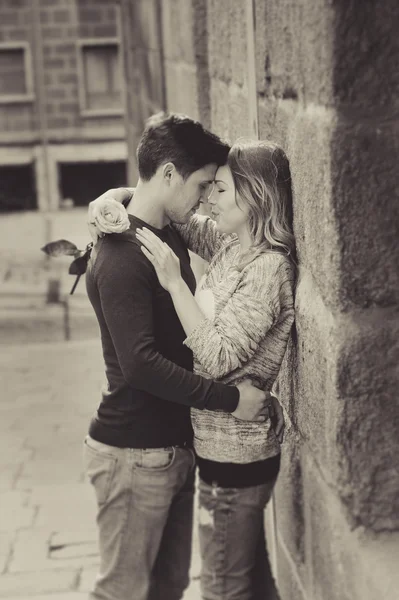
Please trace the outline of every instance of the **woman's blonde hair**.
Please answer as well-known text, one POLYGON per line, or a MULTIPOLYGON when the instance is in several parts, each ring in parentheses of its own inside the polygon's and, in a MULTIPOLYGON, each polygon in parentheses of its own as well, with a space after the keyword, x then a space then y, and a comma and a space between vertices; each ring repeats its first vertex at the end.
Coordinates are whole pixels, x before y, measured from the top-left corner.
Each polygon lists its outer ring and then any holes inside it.
POLYGON ((259 254, 270 251, 279 252, 289 256, 296 265, 295 239, 293 233, 293 211, 291 177, 288 158, 283 150, 277 144, 267 141, 251 141, 239 140, 232 147, 229 153, 227 163, 232 173, 236 189, 236 200, 239 206, 245 204, 249 211, 249 226, 253 244, 249 251, 243 257, 238 267, 240 271, 259 254))

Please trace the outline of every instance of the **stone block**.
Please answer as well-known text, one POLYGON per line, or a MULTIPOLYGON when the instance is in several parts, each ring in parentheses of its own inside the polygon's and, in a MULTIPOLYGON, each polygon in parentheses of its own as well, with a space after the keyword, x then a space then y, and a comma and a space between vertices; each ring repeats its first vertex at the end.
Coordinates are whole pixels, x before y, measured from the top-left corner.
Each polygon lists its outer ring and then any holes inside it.
MULTIPOLYGON (((88 482, 68 484, 67 483, 51 484, 47 484, 34 489, 32 495, 32 504, 38 505, 38 510, 35 522, 35 527, 57 532, 64 537, 68 530, 73 534, 82 522, 86 525, 82 530, 82 537, 87 530, 93 536, 97 511, 95 499, 95 495, 88 482)), ((88 541, 84 536, 82 541, 88 541)), ((89 541, 93 540, 92 536, 89 541)))
POLYGON ((104 24, 96 25, 92 26, 94 37, 117 37, 117 27, 116 23, 108 23, 104 24))
POLYGON ((69 10, 62 9, 58 9, 53 12, 53 19, 55 23, 64 24, 68 23, 70 19, 71 14, 69 10))
POLYGON ((335 67, 333 72, 334 92, 337 103, 354 107, 374 114, 383 110, 385 119, 391 110, 396 114, 394 107, 399 87, 399 74, 396 60, 399 48, 399 41, 395 31, 399 20, 399 6, 395 0, 387 0, 383 3, 373 0, 363 5, 360 12, 357 3, 349 3, 341 0, 334 3, 334 51, 335 67))
POLYGON ((277 567, 278 571, 277 586, 279 596, 281 600, 309 600, 310 596, 305 591, 296 569, 294 561, 290 559, 286 549, 283 549, 281 545, 279 545, 277 559, 277 567))
POLYGON ((182 600, 197 600, 201 597, 201 593, 200 582, 197 580, 191 582, 189 586, 186 590, 183 596, 182 600))
MULTIPOLYGON (((21 596, 31 599, 36 596, 47 599, 46 594, 57 594, 56 600, 80 600, 79 595, 58 595, 61 592, 66 592, 75 588, 79 574, 79 569, 71 570, 54 570, 46 573, 44 577, 43 572, 9 573, 3 574, 0 578, 0 597, 9 600, 15 597, 21 600, 21 596)), ((48 596, 48 600, 53 600, 55 596, 48 596)))
POLYGON ((304 569, 305 557, 305 527, 303 497, 304 496, 302 470, 300 454, 301 448, 299 441, 292 429, 291 431, 286 433, 282 451, 282 458, 280 471, 274 493, 276 503, 278 536, 282 539, 287 550, 293 558, 292 559, 298 571, 304 569))
POLYGON ((233 84, 229 85, 218 79, 211 79, 210 101, 211 105, 211 127, 213 131, 222 137, 232 142, 239 137, 244 136, 248 136, 249 128, 248 103, 245 90, 233 84))
POLYGON ((30 527, 33 523, 36 512, 35 506, 29 501, 29 495, 26 491, 14 490, 0 492, 1 519, 0 524, 0 531, 5 532, 11 532, 18 529, 30 527))
POLYGON ((294 2, 290 0, 270 0, 266 2, 256 0, 256 44, 257 88, 260 94, 268 98, 302 100, 326 105, 330 103, 333 91, 331 69, 333 65, 333 26, 334 14, 331 7, 322 0, 315 2, 294 2))
POLYGON ((141 90, 143 109, 147 111, 144 116, 147 117, 162 109, 164 102, 164 92, 163 85, 164 73, 162 72, 163 64, 160 52, 156 50, 137 49, 135 54, 140 70, 142 77, 142 85, 141 90))
MULTIPOLYGON (((98 565, 99 559, 96 541, 86 541, 86 536, 84 531, 81 532, 81 538, 80 543, 53 543, 53 534, 47 529, 33 529, 18 532, 13 547, 12 557, 9 563, 8 573, 24 573, 32 571, 37 572, 42 570, 44 579, 47 575, 47 572, 62 569, 67 570, 89 566, 98 565)), ((62 536, 58 536, 58 541, 62 540, 62 536)))
MULTIPOLYGON (((46 594, 36 598, 36 600, 87 600, 87 594, 77 591, 71 591, 73 592, 59 593, 57 591, 56 595, 52 594, 46 594)), ((18 595, 18 600, 32 600, 32 595, 26 596, 22 596, 24 597, 18 595)))
POLYGON ((89 7, 87 6, 82 6, 81 3, 78 3, 78 14, 80 23, 86 23, 90 24, 97 23, 95 24, 103 23, 105 18, 106 14, 102 6, 95 6, 93 5, 89 7))
POLYGON ((160 23, 158 24, 159 17, 157 8, 158 4, 157 0, 140 0, 137 4, 136 11, 137 9, 137 18, 140 23, 140 38, 139 43, 141 47, 150 50, 160 50, 161 38, 159 29, 160 27, 160 23))
POLYGON ((391 306, 399 303, 399 209, 397 179, 397 167, 399 156, 396 133, 388 116, 375 114, 372 119, 367 119, 360 113, 353 116, 346 114, 344 110, 340 115, 331 140, 331 188, 340 246, 340 302, 344 307, 357 306, 363 308, 370 306, 391 306))
POLYGON ((178 0, 166 0, 162 5, 162 24, 164 51, 165 58, 176 62, 183 61, 189 64, 195 64, 195 57, 192 33, 193 29, 193 20, 194 16, 192 6, 192 1, 178 0))
POLYGON ((176 64, 167 62, 165 66, 166 92, 166 103, 169 110, 186 114, 194 119, 198 119, 197 83, 196 67, 188 64, 182 63, 176 64))
POLYGON ((324 304, 310 274, 302 270, 297 287, 296 296, 296 318, 294 338, 289 345, 280 378, 280 392, 282 401, 297 431, 319 458, 319 462, 330 474, 331 480, 338 479, 338 463, 336 443, 336 425, 338 406, 336 399, 336 368, 338 357, 336 342, 336 323, 334 317, 324 304))
POLYGON ((96 577, 98 574, 98 567, 87 567, 82 570, 79 583, 79 592, 85 592, 86 594, 90 592, 93 587, 96 577))
POLYGON ((399 484, 394 457, 399 454, 399 408, 398 399, 399 375, 397 367, 399 363, 399 320, 396 310, 369 310, 364 314, 342 318, 337 336, 340 341, 340 352, 337 376, 337 393, 341 408, 337 425, 337 444, 340 455, 340 487, 341 495, 349 509, 355 525, 361 524, 374 530, 397 530, 399 526, 399 484))
POLYGON ((238 85, 244 85, 247 70, 246 29, 246 19, 245 4, 239 0, 211 0, 208 4, 207 14, 208 24, 208 45, 209 51, 208 56, 210 77, 220 80, 226 83, 233 81, 238 85))
POLYGON ((387 600, 395 600, 399 583, 399 576, 396 566, 399 547, 399 533, 375 535, 360 528, 352 531, 346 517, 346 512, 331 487, 325 482, 315 461, 308 453, 303 468, 305 500, 311 546, 310 563, 312 567, 313 582, 311 597, 320 598, 324 597, 327 589, 329 600, 341 599, 350 600, 373 600, 379 596, 387 600))
POLYGON ((13 539, 14 537, 14 532, 1 532, 0 535, 0 576, 5 572, 9 561, 11 556, 13 539))

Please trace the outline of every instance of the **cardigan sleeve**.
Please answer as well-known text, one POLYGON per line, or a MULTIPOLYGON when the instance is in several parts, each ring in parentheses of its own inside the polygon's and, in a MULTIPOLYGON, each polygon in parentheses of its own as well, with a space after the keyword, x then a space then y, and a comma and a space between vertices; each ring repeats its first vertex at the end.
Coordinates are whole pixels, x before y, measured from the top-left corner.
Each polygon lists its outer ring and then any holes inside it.
POLYGON ((174 223, 172 225, 178 231, 189 250, 198 255, 205 260, 209 262, 225 243, 235 236, 220 233, 215 223, 210 217, 196 214, 190 219, 188 223, 183 225, 174 223))
POLYGON ((294 319, 292 280, 292 267, 284 257, 274 268, 263 254, 247 266, 238 287, 214 321, 205 318, 190 334, 184 342, 193 352, 196 358, 212 379, 219 379, 244 365, 256 352, 262 340, 277 321, 281 312, 286 311, 285 318, 294 319))

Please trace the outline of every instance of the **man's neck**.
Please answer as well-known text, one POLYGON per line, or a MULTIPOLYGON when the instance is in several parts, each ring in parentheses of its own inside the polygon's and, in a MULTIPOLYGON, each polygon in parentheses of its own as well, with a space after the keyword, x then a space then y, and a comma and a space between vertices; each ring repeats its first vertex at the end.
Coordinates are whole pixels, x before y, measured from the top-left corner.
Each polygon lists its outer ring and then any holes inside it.
POLYGON ((164 208, 159 201, 159 196, 153 186, 149 183, 144 183, 140 180, 139 180, 132 198, 127 207, 127 212, 147 223, 153 227, 159 229, 161 229, 170 223, 170 219, 166 216, 164 208))

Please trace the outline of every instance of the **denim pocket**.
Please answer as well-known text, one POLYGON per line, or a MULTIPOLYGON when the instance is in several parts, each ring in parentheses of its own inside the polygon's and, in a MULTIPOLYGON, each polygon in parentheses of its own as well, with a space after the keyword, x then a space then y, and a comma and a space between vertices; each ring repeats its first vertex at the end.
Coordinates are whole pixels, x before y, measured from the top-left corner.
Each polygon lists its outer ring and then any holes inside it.
POLYGON ((117 457, 111 454, 90 446, 90 439, 86 438, 84 444, 84 462, 85 472, 90 482, 94 487, 99 507, 103 505, 107 502, 110 493, 112 481, 115 473, 117 461, 117 457))
POLYGON ((151 471, 164 471, 171 467, 175 460, 176 450, 174 447, 167 448, 145 449, 141 451, 141 455, 135 465, 141 469, 151 471))

